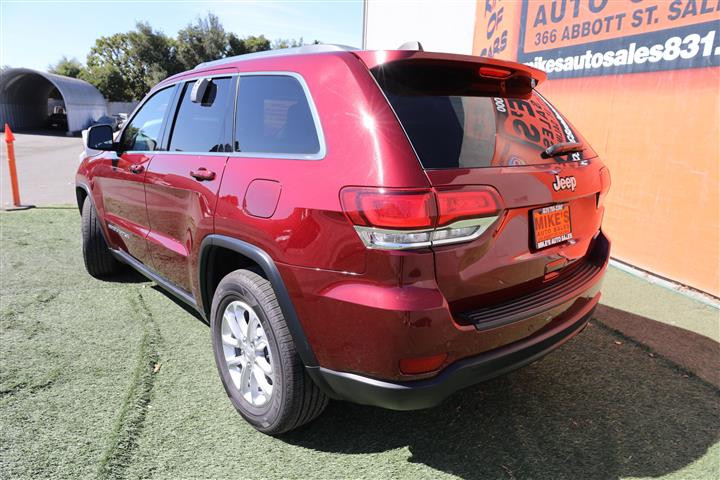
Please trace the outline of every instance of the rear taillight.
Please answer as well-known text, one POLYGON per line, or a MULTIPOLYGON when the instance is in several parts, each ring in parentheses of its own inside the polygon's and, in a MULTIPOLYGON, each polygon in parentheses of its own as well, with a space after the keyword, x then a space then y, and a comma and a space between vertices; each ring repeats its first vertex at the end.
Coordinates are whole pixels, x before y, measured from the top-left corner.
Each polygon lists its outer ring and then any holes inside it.
POLYGON ((463 187, 450 190, 373 188, 369 187, 346 187, 341 192, 341 202, 346 215, 354 225, 360 237, 368 248, 389 249, 395 250, 424 248, 429 246, 470 241, 480 236, 497 219, 502 206, 499 196, 495 190, 489 187, 463 187))
POLYGON ((426 190, 404 189, 360 188, 349 187, 342 190, 341 199, 345 211, 354 225, 396 229, 431 228, 434 224, 435 214, 435 200, 432 192, 426 190))
POLYGON ((454 190, 438 190, 437 195, 438 209, 439 213, 438 218, 438 225, 447 225, 460 220, 482 217, 495 216, 501 209, 500 201, 494 190, 482 187, 475 188, 469 187, 460 189, 454 190))

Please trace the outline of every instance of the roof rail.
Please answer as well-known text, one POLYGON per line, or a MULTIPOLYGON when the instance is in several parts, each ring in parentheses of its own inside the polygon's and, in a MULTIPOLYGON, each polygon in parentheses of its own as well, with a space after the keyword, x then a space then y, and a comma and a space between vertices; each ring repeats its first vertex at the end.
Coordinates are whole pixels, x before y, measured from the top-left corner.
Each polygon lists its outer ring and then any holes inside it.
POLYGON ((350 46, 330 44, 314 44, 310 45, 305 45, 298 47, 280 49, 264 51, 228 57, 212 61, 204 62, 197 65, 194 69, 218 66, 237 61, 241 61, 262 58, 266 58, 278 56, 321 53, 348 51, 355 51, 359 49, 350 46))

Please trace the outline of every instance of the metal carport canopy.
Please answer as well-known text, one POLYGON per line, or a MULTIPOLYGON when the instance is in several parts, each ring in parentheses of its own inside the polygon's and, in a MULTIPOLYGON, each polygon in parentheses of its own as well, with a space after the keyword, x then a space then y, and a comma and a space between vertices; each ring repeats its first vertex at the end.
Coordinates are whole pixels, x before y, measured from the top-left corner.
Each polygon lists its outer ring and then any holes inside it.
POLYGON ((3 71, 0 77, 0 126, 7 122, 14 129, 42 128, 48 116, 47 108, 49 95, 56 87, 64 102, 67 115, 68 131, 75 132, 86 128, 102 116, 106 115, 107 109, 106 101, 102 95, 94 86, 82 80, 24 68, 13 68, 3 71))

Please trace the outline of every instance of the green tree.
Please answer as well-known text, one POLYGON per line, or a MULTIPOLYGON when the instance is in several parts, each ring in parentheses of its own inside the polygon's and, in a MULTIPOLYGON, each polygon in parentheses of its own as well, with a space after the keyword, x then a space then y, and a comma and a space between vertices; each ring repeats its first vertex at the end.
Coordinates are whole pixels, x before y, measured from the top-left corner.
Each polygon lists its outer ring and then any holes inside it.
POLYGON ((291 39, 277 39, 272 42, 271 49, 281 49, 288 48, 299 47, 303 45, 303 40, 302 36, 299 40, 291 39))
MULTIPOLYGON (((277 39, 272 42, 271 47, 273 49, 278 49, 289 48, 300 47, 304 45, 308 45, 304 42, 303 36, 298 39, 277 39)), ((318 40, 315 40, 310 44, 315 45, 322 43, 318 40)))
POLYGON ((228 35, 216 15, 209 13, 206 18, 198 17, 194 23, 189 24, 178 32, 177 39, 177 51, 179 59, 185 69, 194 68, 197 64, 228 56, 231 48, 231 40, 237 50, 243 48, 241 40, 233 34, 228 35))
POLYGON ((271 49, 271 42, 263 35, 242 38, 231 32, 226 32, 218 17, 210 12, 206 18, 198 17, 195 22, 188 25, 179 31, 176 39, 177 51, 177 56, 184 69, 191 69, 200 63, 242 54, 252 53, 271 49))
POLYGON ((112 101, 129 101, 134 99, 134 92, 137 88, 136 82, 131 75, 130 45, 127 33, 118 33, 113 35, 100 37, 96 41, 87 57, 87 67, 80 77, 92 84, 107 98, 112 101))
POLYGON ((48 66, 48 72, 73 78, 78 78, 85 67, 75 58, 69 59, 65 56, 62 56, 60 60, 56 64, 48 66))
POLYGON ((98 38, 88 54, 86 69, 75 60, 63 59, 50 69, 59 72, 70 72, 96 86, 110 101, 130 101, 142 98, 151 87, 165 78, 181 71, 191 69, 200 63, 231 56, 264 51, 273 48, 285 48, 303 45, 303 39, 279 39, 272 42, 263 35, 242 37, 232 32, 226 32, 217 16, 210 13, 204 18, 200 17, 179 31, 175 39, 169 37, 160 31, 154 30, 148 23, 138 22, 134 30, 98 38), (77 72, 69 67, 78 67, 77 72))
POLYGON ((177 46, 175 41, 158 31, 153 30, 149 23, 137 23, 136 30, 128 33, 132 56, 136 73, 144 79, 144 86, 146 90, 150 88, 167 77, 183 70, 183 66, 177 56, 177 46))
POLYGON ((182 64, 178 61, 175 42, 161 32, 153 30, 148 23, 138 23, 133 31, 98 38, 87 58, 87 69, 81 74, 82 78, 94 85, 110 100, 119 101, 128 101, 140 99, 155 84, 166 77, 182 70, 182 64))
POLYGON ((119 68, 110 64, 104 64, 91 67, 80 73, 80 78, 92 84, 102 93, 104 97, 111 101, 131 101, 135 99, 132 89, 128 86, 128 82, 119 68))
POLYGON ((271 46, 270 41, 263 35, 259 36, 250 36, 246 37, 243 41, 244 41, 246 51, 242 53, 253 53, 263 51, 270 50, 271 46))
POLYGON ((263 51, 270 50, 271 46, 270 42, 264 35, 256 36, 249 36, 244 38, 240 38, 233 33, 228 33, 228 49, 225 56, 232 56, 263 51))

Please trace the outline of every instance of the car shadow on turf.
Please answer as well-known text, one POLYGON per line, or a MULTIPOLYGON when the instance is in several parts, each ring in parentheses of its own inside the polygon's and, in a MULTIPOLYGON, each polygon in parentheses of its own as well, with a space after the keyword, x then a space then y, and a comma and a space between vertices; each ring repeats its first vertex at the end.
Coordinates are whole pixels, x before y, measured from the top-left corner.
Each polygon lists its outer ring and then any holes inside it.
MULTIPOLYGON (((127 266, 123 266, 120 271, 107 277, 102 278, 102 282, 126 284, 148 283, 152 282, 135 270, 127 266)), ((171 297, 168 295, 169 299, 171 297)))
POLYGON ((209 322, 202 317, 198 311, 183 302, 173 295, 168 294, 168 292, 161 287, 156 284, 153 284, 152 288, 156 291, 164 295, 179 307, 202 323, 209 326, 209 322))
MULTIPOLYGON (((595 321, 581 335, 541 361, 510 374, 457 393, 436 408, 413 412, 397 412, 333 401, 321 417, 305 428, 280 437, 288 443, 319 451, 352 454, 376 453, 407 447, 410 453, 408 461, 422 463, 440 471, 466 478, 520 478, 617 479, 625 477, 654 477, 675 472, 703 457, 720 438, 720 393, 717 388, 595 321)), ((672 344, 674 335, 686 335, 685 331, 672 327, 664 331, 667 343, 672 344)), ((712 460, 704 459, 705 476, 713 476, 712 460)), ((647 326, 654 320, 645 319, 647 326)))

